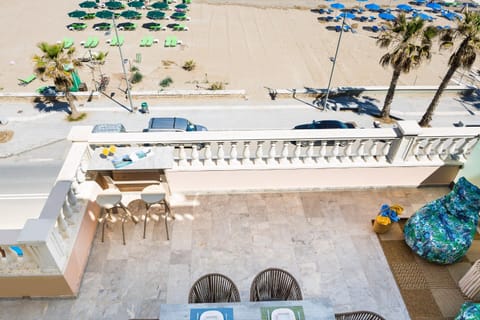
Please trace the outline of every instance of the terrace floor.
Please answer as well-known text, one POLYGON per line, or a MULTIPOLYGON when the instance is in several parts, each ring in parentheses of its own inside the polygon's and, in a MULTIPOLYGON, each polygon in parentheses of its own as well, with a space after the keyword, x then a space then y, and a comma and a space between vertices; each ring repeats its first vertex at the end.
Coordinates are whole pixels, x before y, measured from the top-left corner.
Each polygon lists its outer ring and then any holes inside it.
MULTIPOLYGON (((119 222, 106 230, 105 243, 101 243, 101 227, 98 230, 79 294, 76 299, 0 299, 2 319, 107 319, 158 318, 160 303, 186 303, 191 284, 204 273, 218 272, 227 275, 238 285, 242 301, 248 301, 250 283, 257 273, 268 267, 280 267, 292 273, 300 283, 305 299, 316 297, 329 297, 336 312, 365 309, 377 312, 389 319, 403 320, 409 317, 376 235, 372 230, 371 220, 383 203, 403 205, 408 216, 424 204, 448 192, 448 187, 435 188, 398 188, 310 192, 231 194, 191 196, 184 206, 175 206, 172 211, 178 218, 170 223, 171 240, 167 242, 163 220, 148 223, 146 239, 142 239, 143 225, 127 223, 127 244, 123 247, 119 222)), ((138 210, 141 204, 137 200, 128 206, 138 210)))

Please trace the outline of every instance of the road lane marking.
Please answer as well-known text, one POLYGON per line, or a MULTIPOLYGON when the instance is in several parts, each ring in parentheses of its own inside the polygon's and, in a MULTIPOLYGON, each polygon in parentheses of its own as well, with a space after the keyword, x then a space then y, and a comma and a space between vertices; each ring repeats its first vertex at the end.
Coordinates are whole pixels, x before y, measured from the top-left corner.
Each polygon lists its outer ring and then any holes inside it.
POLYGON ((0 194, 0 200, 24 200, 43 199, 47 199, 49 194, 47 193, 32 193, 28 194, 0 194))

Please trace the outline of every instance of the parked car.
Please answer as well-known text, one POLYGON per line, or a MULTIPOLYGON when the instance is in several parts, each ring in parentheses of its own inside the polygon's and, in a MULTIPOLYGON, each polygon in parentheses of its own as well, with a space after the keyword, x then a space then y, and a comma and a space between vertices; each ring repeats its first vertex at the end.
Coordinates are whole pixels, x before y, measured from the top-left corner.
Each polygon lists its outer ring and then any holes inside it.
MULTIPOLYGON (((315 129, 349 129, 356 128, 355 124, 351 122, 345 122, 337 120, 322 120, 316 121, 314 120, 310 123, 302 124, 298 125, 293 128, 294 130, 315 129)), ((334 145, 334 140, 328 140, 326 145, 334 145)), ((315 141, 314 145, 316 146, 321 145, 321 140, 315 141)), ((306 141, 300 142, 302 146, 306 146, 309 144, 306 141)), ((292 141, 292 143, 296 145, 298 141, 292 141)), ((340 144, 343 145, 343 143, 340 144)))
POLYGON ((176 131, 180 132, 191 131, 207 131, 208 129, 202 125, 194 124, 188 120, 184 118, 176 117, 157 117, 149 119, 148 129, 144 129, 144 132, 169 131, 176 131))

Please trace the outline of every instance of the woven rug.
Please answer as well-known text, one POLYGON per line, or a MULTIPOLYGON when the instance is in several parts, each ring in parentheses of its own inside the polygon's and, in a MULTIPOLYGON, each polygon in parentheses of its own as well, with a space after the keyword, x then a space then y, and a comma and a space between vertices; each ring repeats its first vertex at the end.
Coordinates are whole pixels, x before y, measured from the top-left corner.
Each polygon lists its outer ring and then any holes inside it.
POLYGON ((458 313, 463 302, 467 300, 460 291, 457 284, 460 279, 468 270, 475 260, 480 259, 480 234, 476 236, 470 249, 462 260, 452 265, 445 266, 430 263, 414 254, 404 241, 403 227, 407 220, 403 218, 399 223, 395 223, 387 233, 377 235, 384 253, 412 320, 438 320, 453 319, 458 313))

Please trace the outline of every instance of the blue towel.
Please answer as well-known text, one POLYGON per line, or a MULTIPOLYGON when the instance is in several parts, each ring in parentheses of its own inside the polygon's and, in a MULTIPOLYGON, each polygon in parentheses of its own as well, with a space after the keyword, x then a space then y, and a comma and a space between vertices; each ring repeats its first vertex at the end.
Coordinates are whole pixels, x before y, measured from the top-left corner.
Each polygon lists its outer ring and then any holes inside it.
POLYGON ((190 320, 198 320, 203 312, 207 311, 214 310, 218 311, 222 313, 224 317, 224 319, 234 319, 233 316, 233 308, 194 308, 190 309, 190 320))

